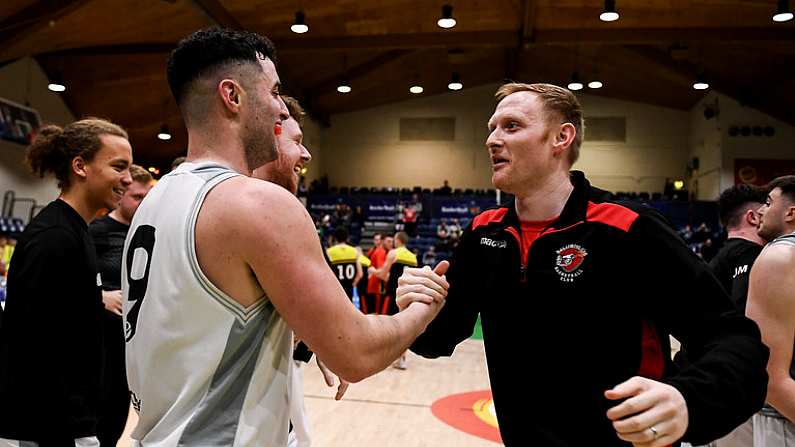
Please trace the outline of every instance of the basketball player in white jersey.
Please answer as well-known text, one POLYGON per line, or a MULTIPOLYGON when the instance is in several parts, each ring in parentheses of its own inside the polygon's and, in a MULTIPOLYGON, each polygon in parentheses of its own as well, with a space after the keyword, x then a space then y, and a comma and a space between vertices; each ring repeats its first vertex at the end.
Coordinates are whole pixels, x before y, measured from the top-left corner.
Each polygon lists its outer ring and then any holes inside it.
POLYGON ((795 439, 795 356, 792 351, 795 344, 795 175, 777 177, 767 187, 769 192, 765 204, 759 208, 760 221, 758 233, 761 238, 769 241, 754 263, 750 275, 746 314, 758 323, 763 341, 771 350, 767 368, 769 379, 765 406, 753 418, 753 447, 785 447, 792 444, 795 439))
POLYGON ((132 436, 139 445, 285 446, 287 440, 292 329, 338 376, 353 383, 388 367, 439 312, 449 286, 442 276, 448 264, 431 269, 413 269, 405 273, 398 294, 418 301, 394 317, 365 316, 354 308, 325 262, 311 218, 298 200, 281 186, 248 177, 254 169, 277 157, 275 138, 288 114, 279 96, 279 80, 274 66, 272 43, 257 34, 217 29, 202 30, 183 40, 169 58, 168 75, 170 86, 186 123, 189 137, 187 161, 157 184, 142 203, 134 219, 125 246, 123 273, 124 309, 128 377, 139 422, 132 436))

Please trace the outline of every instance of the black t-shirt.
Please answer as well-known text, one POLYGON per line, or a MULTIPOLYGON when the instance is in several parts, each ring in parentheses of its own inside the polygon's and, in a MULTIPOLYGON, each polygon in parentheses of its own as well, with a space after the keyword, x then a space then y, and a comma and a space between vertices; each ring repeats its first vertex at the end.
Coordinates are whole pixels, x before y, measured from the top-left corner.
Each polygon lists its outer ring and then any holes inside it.
POLYGON ((91 222, 88 228, 96 249, 97 265, 101 277, 103 290, 121 290, 121 263, 125 240, 130 227, 108 216, 104 216, 91 222))
MULTIPOLYGON (((121 290, 121 271, 124 243, 130 227, 108 216, 103 216, 92 221, 88 229, 96 249, 97 264, 102 284, 102 290, 121 290)), ((125 364, 125 342, 122 317, 105 309, 104 316, 105 371, 103 394, 107 398, 110 393, 119 392, 128 388, 125 364)))
POLYGON ((725 243, 723 247, 709 263, 709 267, 731 297, 732 301, 740 312, 745 313, 751 267, 762 250, 763 246, 741 238, 730 238, 725 243))
POLYGON ((95 251, 85 222, 75 210, 62 200, 55 200, 46 206, 29 224, 19 239, 8 276, 6 308, 0 334, 0 438, 36 441, 41 445, 74 445, 73 439, 96 435, 96 414, 100 391, 103 357, 102 316, 103 308, 97 274, 95 251))

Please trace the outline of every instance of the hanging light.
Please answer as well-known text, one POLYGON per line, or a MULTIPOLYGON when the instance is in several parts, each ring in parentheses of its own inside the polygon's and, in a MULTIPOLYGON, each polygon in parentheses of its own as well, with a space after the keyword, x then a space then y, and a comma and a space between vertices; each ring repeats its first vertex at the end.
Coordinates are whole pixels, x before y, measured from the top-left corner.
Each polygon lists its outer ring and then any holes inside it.
POLYGON ((60 72, 56 72, 52 77, 48 85, 48 90, 55 92, 62 92, 66 90, 66 87, 63 78, 62 74, 60 72))
POLYGON ((694 81, 693 88, 696 90, 705 90, 709 88, 709 85, 706 81, 705 77, 703 73, 702 73, 697 76, 697 78, 695 82, 694 81))
POLYGON ((793 14, 789 8, 789 0, 778 0, 778 3, 776 12, 771 19, 775 22, 785 22, 789 21, 793 19, 793 14))
POLYGON ((171 140, 172 136, 166 124, 162 124, 160 131, 157 136, 157 138, 161 140, 166 141, 171 140))
POLYGON ((573 91, 577 91, 583 89, 583 85, 580 79, 579 74, 575 71, 572 76, 571 82, 568 85, 568 89, 573 91))
POLYGON ((351 92, 352 88, 351 88, 349 79, 345 76, 339 85, 338 84, 337 91, 340 93, 346 94, 350 92, 351 92))
POLYGON ((597 80, 593 80, 588 83, 588 87, 592 89, 598 89, 603 87, 603 83, 601 81, 597 80))
POLYGON ((620 16, 616 10, 615 5, 615 0, 605 0, 605 4, 603 12, 600 15, 600 20, 606 22, 610 22, 618 20, 620 16))
POLYGON ((452 16, 452 9, 453 9, 451 5, 442 5, 442 17, 437 21, 437 25, 442 28, 447 29, 453 28, 457 24, 456 20, 452 16))
POLYGON ((290 29, 295 33, 301 34, 305 33, 309 31, 309 27, 305 23, 305 16, 302 10, 295 13, 295 20, 293 24, 290 29))
POLYGON ((419 94, 423 92, 424 91, 423 87, 417 84, 413 84, 409 89, 409 91, 413 94, 419 94))
POLYGON ((459 90, 463 88, 463 84, 461 83, 460 74, 457 72, 453 72, 452 75, 450 83, 448 84, 448 88, 455 91, 459 90))

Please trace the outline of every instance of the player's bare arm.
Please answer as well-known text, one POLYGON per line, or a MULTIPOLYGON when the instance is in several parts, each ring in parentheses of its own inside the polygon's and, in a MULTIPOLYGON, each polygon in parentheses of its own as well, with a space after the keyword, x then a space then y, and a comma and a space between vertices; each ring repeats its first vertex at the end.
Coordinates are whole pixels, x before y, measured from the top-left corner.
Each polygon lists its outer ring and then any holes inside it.
MULTIPOLYGON (((285 320, 325 363, 333 371, 347 381, 356 382, 385 368, 407 348, 437 314, 446 295, 447 283, 438 275, 427 273, 421 287, 413 292, 416 296, 428 295, 435 299, 431 305, 418 303, 395 317, 363 316, 352 304, 324 260, 311 218, 297 199, 282 188, 272 184, 241 177, 223 182, 208 195, 199 217, 197 228, 197 242, 207 234, 201 231, 204 226, 227 229, 222 236, 213 236, 216 240, 208 245, 226 248, 226 253, 240 253, 240 258, 227 257, 217 248, 203 257, 199 246, 199 260, 204 270, 206 264, 220 266, 216 271, 228 271, 237 276, 253 273, 256 279, 252 286, 261 286, 260 297, 264 292, 285 320)), ((242 303, 250 306, 252 291, 240 290, 247 293, 242 303)), ((234 297, 221 284, 215 284, 234 297)), ((225 285, 230 281, 220 278, 225 285)))

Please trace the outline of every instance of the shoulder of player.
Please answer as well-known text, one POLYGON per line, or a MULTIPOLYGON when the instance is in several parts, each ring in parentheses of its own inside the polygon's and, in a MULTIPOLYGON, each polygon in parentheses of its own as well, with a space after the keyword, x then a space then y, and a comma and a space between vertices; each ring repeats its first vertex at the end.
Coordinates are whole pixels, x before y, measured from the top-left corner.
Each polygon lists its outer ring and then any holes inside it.
POLYGON ((205 201, 205 205, 221 207, 223 211, 222 215, 232 221, 247 223, 247 220, 259 220, 264 214, 273 215, 275 209, 280 214, 294 210, 304 210, 301 204, 295 197, 282 187, 266 181, 244 176, 237 176, 221 183, 212 190, 205 201))
POLYGON ((251 242, 296 237, 314 233, 314 227, 306 210, 298 200, 284 188, 269 182, 247 177, 239 176, 220 183, 208 195, 202 207, 202 213, 214 227, 224 228, 228 243, 238 242, 244 251, 259 245, 251 242))
POLYGON ((775 275, 780 279, 788 278, 791 274, 793 268, 795 268, 795 246, 788 244, 772 244, 765 247, 762 251, 754 265, 754 270, 766 274, 775 275))

